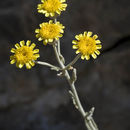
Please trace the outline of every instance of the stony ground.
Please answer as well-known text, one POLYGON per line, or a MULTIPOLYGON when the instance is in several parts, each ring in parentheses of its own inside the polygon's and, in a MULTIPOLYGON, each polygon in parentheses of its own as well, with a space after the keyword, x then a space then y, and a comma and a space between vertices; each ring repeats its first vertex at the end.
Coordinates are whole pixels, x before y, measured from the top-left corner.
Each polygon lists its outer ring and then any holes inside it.
MULTIPOLYGON (((24 39, 25 40, 29 39, 38 44, 41 56, 40 60, 49 62, 57 65, 51 46, 44 46, 36 40, 34 30, 38 27, 41 22, 49 20, 42 15, 37 13, 37 4, 41 1, 33 0, 5 0, 0 2, 0 76, 0 130, 75 130, 86 130, 82 119, 77 111, 72 104, 71 99, 68 93, 69 87, 65 80, 56 76, 56 72, 51 71, 47 68, 36 65, 32 70, 21 69, 23 70, 18 69, 13 65, 9 65, 10 48, 17 42, 24 39)), ((86 29, 98 34, 103 44, 102 54, 97 60, 83 61, 79 60, 75 66, 78 70, 78 80, 76 83, 77 89, 84 107, 87 111, 94 105, 96 109, 94 117, 100 129, 101 130, 130 130, 130 59, 129 61, 130 53, 130 0, 80 0, 68 0, 68 6, 67 11, 63 13, 59 19, 66 27, 64 37, 62 39, 62 52, 66 59, 66 63, 69 63, 75 56, 75 52, 71 49, 72 47, 71 41, 73 40, 75 35, 81 33, 86 29)))

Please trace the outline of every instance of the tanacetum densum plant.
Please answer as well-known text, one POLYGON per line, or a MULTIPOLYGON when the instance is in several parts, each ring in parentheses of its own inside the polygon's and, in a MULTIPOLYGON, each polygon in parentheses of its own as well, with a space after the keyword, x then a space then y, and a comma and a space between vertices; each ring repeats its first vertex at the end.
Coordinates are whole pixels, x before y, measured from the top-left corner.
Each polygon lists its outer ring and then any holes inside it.
POLYGON ((98 130, 98 128, 93 118, 94 108, 94 107, 88 112, 85 111, 81 103, 77 92, 75 87, 75 83, 77 79, 76 68, 72 67, 80 57, 83 61, 85 58, 87 62, 92 56, 95 60, 100 53, 99 49, 100 50, 102 47, 101 42, 96 34, 93 35, 91 31, 86 31, 81 34, 75 36, 76 40, 72 41, 73 45, 72 46, 73 49, 76 49, 76 53, 77 55, 69 64, 65 65, 65 61, 60 49, 60 39, 63 35, 65 27, 58 21, 57 22, 57 17, 60 16, 61 12, 65 10, 67 6, 66 1, 67 0, 41 0, 41 4, 38 4, 38 12, 43 14, 47 17, 49 17, 52 19, 47 22, 44 22, 39 25, 40 27, 35 30, 36 36, 38 40, 38 41, 42 41, 44 45, 51 45, 54 51, 55 56, 59 66, 57 66, 41 61, 37 61, 37 57, 38 59, 40 57, 39 53, 39 49, 34 49, 36 45, 36 44, 32 43, 28 40, 27 42, 23 41, 20 41, 20 43, 15 44, 15 48, 12 48, 11 51, 13 53, 10 57, 10 63, 12 64, 16 63, 16 67, 21 68, 25 65, 27 69, 31 69, 35 64, 38 64, 49 67, 52 70, 56 70, 54 71, 58 72, 57 76, 64 76, 67 80, 69 84, 70 88, 69 92, 72 98, 73 103, 75 107, 80 113, 84 120, 86 128, 89 130, 98 130), (71 70, 72 74, 70 76, 70 72, 71 70))

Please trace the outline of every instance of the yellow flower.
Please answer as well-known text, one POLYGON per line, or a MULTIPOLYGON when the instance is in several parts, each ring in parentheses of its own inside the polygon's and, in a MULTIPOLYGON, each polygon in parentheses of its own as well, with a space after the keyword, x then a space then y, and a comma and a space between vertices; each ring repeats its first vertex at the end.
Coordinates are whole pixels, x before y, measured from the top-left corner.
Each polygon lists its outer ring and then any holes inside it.
POLYGON ((25 41, 20 41, 20 46, 17 42, 17 44, 15 44, 15 48, 12 48, 11 50, 12 54, 13 52, 14 54, 10 56, 10 58, 11 62, 9 63, 14 64, 16 61, 16 65, 18 68, 22 68, 24 65, 25 64, 27 69, 31 69, 31 67, 35 65, 34 61, 37 60, 38 57, 40 57, 40 55, 36 53, 39 53, 39 49, 37 49, 33 50, 36 45, 33 43, 30 45, 31 41, 28 40, 25 45, 25 41))
POLYGON ((96 56, 100 54, 100 53, 98 49, 101 49, 102 47, 100 40, 97 40, 98 36, 96 35, 95 34, 92 38, 91 35, 92 37, 92 32, 84 32, 84 34, 80 34, 75 36, 75 38, 78 40, 74 40, 71 42, 75 45, 73 45, 73 49, 77 49, 76 54, 80 53, 81 55, 81 59, 85 59, 88 60, 90 59, 90 55, 95 59, 98 57, 96 56))
POLYGON ((48 16, 53 17, 57 15, 60 15, 61 13, 61 11, 65 11, 65 10, 67 6, 67 4, 63 3, 67 1, 65 0, 41 0, 42 4, 38 4, 38 8, 37 8, 39 13, 41 13, 45 14, 46 17, 50 17, 48 16))
POLYGON ((37 29, 34 31, 38 34, 36 36, 40 42, 41 41, 43 40, 44 45, 47 45, 48 42, 51 43, 55 40, 58 40, 61 36, 62 38, 62 34, 60 33, 64 33, 63 29, 65 28, 63 25, 58 22, 54 23, 53 22, 51 19, 49 22, 47 22, 40 24, 40 29, 37 29))

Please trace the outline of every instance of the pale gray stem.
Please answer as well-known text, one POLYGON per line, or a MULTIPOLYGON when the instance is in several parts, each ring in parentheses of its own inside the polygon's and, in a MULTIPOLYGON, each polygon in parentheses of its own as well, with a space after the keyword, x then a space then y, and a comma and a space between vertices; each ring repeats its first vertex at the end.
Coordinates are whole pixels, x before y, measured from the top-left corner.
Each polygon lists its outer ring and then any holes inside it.
MULTIPOLYGON (((59 55, 61 55, 60 48, 60 40, 57 40, 57 47, 59 55)), ((56 17, 55 19, 54 17, 54 23, 58 22, 57 21, 56 17)))
POLYGON ((60 40, 57 41, 58 43, 57 47, 59 55, 61 56, 60 45, 60 40))
POLYGON ((81 56, 81 54, 79 54, 72 60, 74 61, 70 62, 67 66, 64 66, 66 67, 62 69, 65 70, 69 68, 77 62, 77 61, 81 56))
MULTIPOLYGON (((64 61, 63 59, 64 59, 61 53, 60 44, 60 40, 57 40, 57 47, 58 53, 61 59, 64 61)), ((58 22, 57 21, 56 17, 55 19, 54 17, 54 23, 58 22)))
POLYGON ((38 64, 49 67, 53 70, 59 71, 61 69, 58 67, 53 65, 46 62, 39 61, 35 61, 36 64, 38 64))
POLYGON ((56 17, 55 19, 54 17, 54 23, 58 22, 57 21, 56 17))
MULTIPOLYGON (((93 117, 89 115, 89 114, 85 112, 82 106, 78 96, 77 92, 75 88, 74 82, 72 82, 72 81, 69 74, 67 70, 64 70, 63 69, 64 73, 64 74, 71 88, 72 94, 73 92, 73 97, 76 103, 77 107, 77 108, 81 114, 85 121, 85 124, 88 130, 98 130, 97 126, 94 120, 93 121, 93 117)), ((62 69, 66 68, 65 67, 65 66, 60 58, 56 47, 54 43, 53 47, 55 54, 57 60, 61 68, 62 69)))

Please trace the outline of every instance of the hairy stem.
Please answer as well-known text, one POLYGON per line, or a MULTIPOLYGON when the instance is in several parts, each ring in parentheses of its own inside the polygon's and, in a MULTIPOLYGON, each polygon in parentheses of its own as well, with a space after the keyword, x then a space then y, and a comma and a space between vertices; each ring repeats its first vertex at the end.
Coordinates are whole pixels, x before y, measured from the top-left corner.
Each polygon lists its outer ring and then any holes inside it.
POLYGON ((66 67, 62 69, 65 70, 69 68, 76 63, 79 58, 80 58, 81 54, 79 54, 72 60, 74 61, 70 62, 67 66, 64 66, 66 67))
MULTIPOLYGON (((60 58, 63 62, 64 64, 65 62, 65 60, 61 53, 60 44, 60 40, 55 41, 57 42, 57 50, 60 58)), ((55 24, 57 21, 57 19, 56 18, 53 19, 54 21, 55 24)))
POLYGON ((53 65, 46 62, 39 61, 35 61, 36 64, 38 64, 49 67, 53 70, 59 71, 61 69, 58 67, 53 65))
POLYGON ((60 45, 60 40, 56 41, 58 42, 58 46, 57 47, 59 55, 61 56, 60 45))
MULTIPOLYGON (((92 116, 94 111, 90 110, 89 112, 85 112, 85 111, 82 106, 80 101, 76 90, 75 87, 74 82, 76 81, 72 81, 71 77, 70 76, 68 71, 67 70, 63 70, 65 76, 71 88, 71 90, 73 102, 75 106, 79 111, 84 119, 85 123, 86 126, 88 130, 98 130, 98 128, 95 122, 96 121, 94 121, 92 116)), ((62 69, 66 68, 65 67, 64 63, 61 61, 63 60, 61 60, 59 55, 55 44, 54 43, 53 47, 55 54, 57 60, 61 68, 62 69)))

